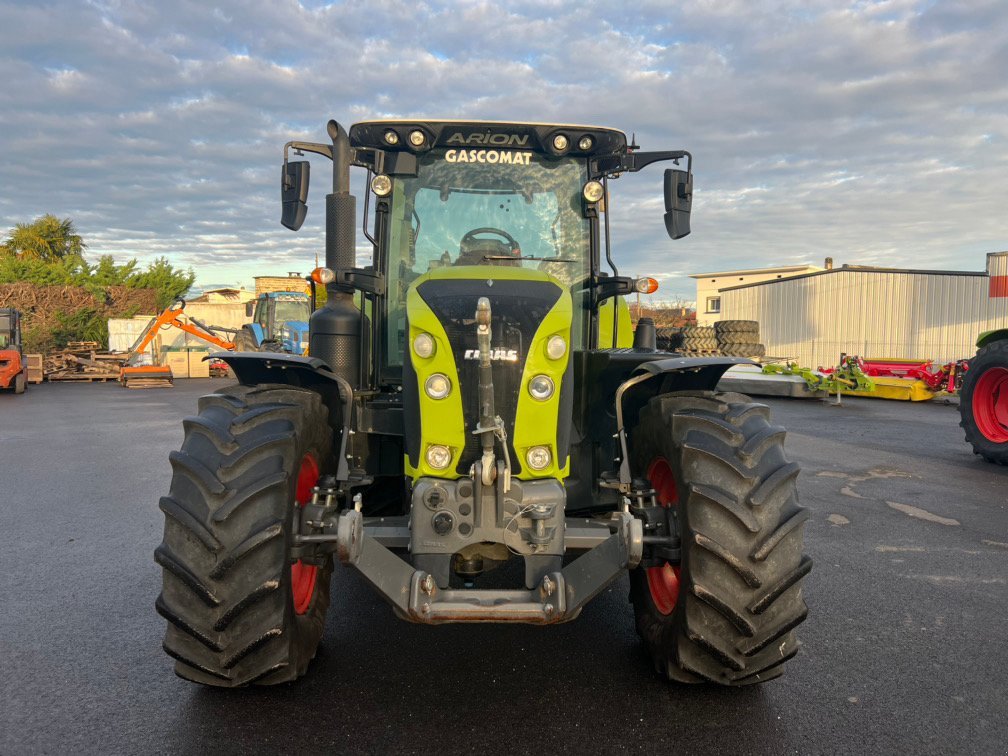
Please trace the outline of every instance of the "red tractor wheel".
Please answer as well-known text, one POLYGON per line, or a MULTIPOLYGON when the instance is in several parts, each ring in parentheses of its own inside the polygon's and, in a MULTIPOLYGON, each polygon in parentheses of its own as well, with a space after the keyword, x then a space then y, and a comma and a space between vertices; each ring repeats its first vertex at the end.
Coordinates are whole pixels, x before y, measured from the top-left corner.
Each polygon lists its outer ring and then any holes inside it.
POLYGON ((684 392, 655 397, 641 410, 638 425, 630 431, 631 459, 634 476, 648 478, 671 530, 680 536, 680 560, 676 565, 645 554, 645 566, 631 571, 631 595, 638 632, 647 645, 656 670, 674 681, 745 685, 766 681, 781 674, 785 662, 796 654, 799 646, 794 630, 807 614, 801 584, 812 563, 802 555, 802 531, 808 512, 797 505, 796 479, 799 467, 783 457, 783 429, 769 425, 769 409, 740 395, 684 392))
POLYGON ((199 414, 184 421, 185 437, 180 451, 171 454, 173 473, 169 494, 159 501, 165 516, 164 538, 154 557, 163 568, 163 587, 155 608, 168 621, 163 648, 174 660, 177 675, 202 684, 229 687, 286 682, 303 675, 320 642, 329 601, 332 558, 312 564, 293 557, 292 523, 297 510, 309 502, 318 479, 333 470, 332 434, 325 406, 317 393, 306 389, 269 385, 252 387, 234 386, 201 398, 199 414))
POLYGON ((1008 465, 1008 340, 1000 340, 982 347, 970 362, 963 383, 960 399, 961 426, 965 432, 966 440, 972 445, 974 452, 990 462, 1008 465))

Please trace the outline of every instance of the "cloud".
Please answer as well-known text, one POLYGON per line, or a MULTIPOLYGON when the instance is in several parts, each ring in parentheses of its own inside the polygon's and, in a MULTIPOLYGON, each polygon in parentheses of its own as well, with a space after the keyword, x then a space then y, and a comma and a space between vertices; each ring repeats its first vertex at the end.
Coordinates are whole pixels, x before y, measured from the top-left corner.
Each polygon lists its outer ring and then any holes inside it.
POLYGON ((670 295, 692 294, 691 271, 835 260, 898 266, 981 269, 984 252, 1008 248, 1003 198, 1008 190, 1008 16, 997 1, 958 7, 927 2, 697 2, 679 5, 645 0, 626 13, 602 2, 310 3, 263 2, 160 5, 125 1, 0 5, 0 149, 0 227, 50 212, 74 218, 93 252, 148 259, 159 254, 196 269, 202 281, 249 281, 255 273, 308 269, 323 245, 323 201, 316 185, 308 223, 296 236, 279 227, 278 177, 282 144, 289 139, 324 139, 324 122, 394 116, 584 122, 633 131, 644 149, 689 149, 695 157, 694 234, 673 244, 663 233, 660 168, 621 178, 614 186, 612 235, 621 270, 660 274, 670 295))

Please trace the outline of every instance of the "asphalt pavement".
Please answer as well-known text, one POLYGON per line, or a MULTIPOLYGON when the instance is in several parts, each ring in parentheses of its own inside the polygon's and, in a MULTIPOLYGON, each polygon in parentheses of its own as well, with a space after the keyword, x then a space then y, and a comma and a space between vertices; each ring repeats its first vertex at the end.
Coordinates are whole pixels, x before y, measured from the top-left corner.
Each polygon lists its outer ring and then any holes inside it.
POLYGON ((153 609, 162 576, 152 557, 164 524, 156 503, 169 484, 168 453, 182 443, 181 418, 195 411, 196 397, 226 382, 190 380, 170 389, 131 391, 114 384, 34 385, 24 396, 0 396, 0 753, 668 753, 1006 753, 1008 741, 1008 470, 981 462, 963 441, 955 406, 845 398, 840 408, 815 400, 765 400, 788 431, 787 450, 803 467, 798 490, 812 517, 806 527, 806 550, 816 563, 805 585, 810 617, 798 632, 804 645, 781 679, 743 690, 669 685, 655 675, 635 634, 625 578, 599 597, 573 623, 547 628, 516 626, 417 626, 401 622, 358 576, 337 566, 329 619, 319 652, 307 676, 293 685, 227 691, 202 688, 174 677, 171 660, 160 651, 164 623, 153 609))

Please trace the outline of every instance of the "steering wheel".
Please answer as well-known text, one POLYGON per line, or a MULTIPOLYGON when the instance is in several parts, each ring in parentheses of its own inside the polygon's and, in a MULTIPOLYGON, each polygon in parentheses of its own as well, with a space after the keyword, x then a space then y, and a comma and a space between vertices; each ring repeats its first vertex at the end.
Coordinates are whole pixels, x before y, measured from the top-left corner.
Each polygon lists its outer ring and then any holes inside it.
POLYGON ((506 261, 495 260, 487 261, 483 260, 483 256, 493 256, 520 257, 521 253, 520 244, 512 235, 501 229, 494 227, 480 227, 467 232, 460 241, 460 254, 456 264, 461 265, 468 265, 486 263, 501 263, 506 261), (505 240, 495 239, 476 238, 482 234, 494 234, 505 240))

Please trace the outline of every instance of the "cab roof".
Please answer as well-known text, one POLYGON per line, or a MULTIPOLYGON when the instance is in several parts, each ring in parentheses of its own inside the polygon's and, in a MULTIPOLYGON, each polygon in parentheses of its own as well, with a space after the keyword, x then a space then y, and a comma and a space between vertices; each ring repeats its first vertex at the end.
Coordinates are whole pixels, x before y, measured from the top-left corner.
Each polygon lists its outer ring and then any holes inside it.
POLYGON ((433 148, 504 149, 530 150, 557 157, 571 155, 584 157, 623 154, 627 153, 627 138, 624 132, 615 129, 585 125, 525 123, 498 121, 425 120, 375 120, 354 124, 349 131, 350 145, 355 148, 425 152, 433 148), (417 131, 422 135, 422 142, 414 135, 417 131))

